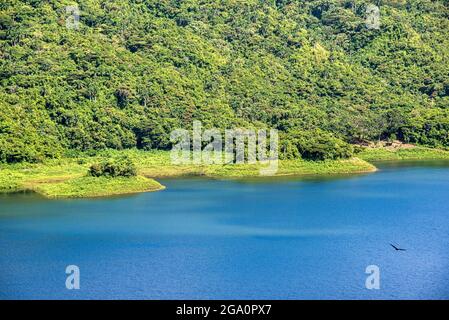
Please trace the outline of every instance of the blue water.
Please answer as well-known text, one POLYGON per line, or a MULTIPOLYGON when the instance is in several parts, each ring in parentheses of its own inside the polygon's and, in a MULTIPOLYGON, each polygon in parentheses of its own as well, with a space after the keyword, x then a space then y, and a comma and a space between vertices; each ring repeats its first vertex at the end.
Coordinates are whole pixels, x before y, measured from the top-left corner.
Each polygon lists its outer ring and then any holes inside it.
POLYGON ((34 194, 4 195, 0 197, 0 299, 88 299, 92 298, 161 299, 432 299, 449 298, 449 166, 388 166, 373 174, 321 179, 278 179, 251 181, 221 181, 202 179, 179 179, 162 181, 167 187, 165 191, 104 199, 60 200, 46 200, 34 194), (80 268, 80 290, 68 290, 65 286, 65 267, 73 264, 80 268), (380 290, 368 290, 365 286, 365 267, 376 264, 380 269, 380 290), (388 243, 404 247, 407 251, 395 251, 388 243))

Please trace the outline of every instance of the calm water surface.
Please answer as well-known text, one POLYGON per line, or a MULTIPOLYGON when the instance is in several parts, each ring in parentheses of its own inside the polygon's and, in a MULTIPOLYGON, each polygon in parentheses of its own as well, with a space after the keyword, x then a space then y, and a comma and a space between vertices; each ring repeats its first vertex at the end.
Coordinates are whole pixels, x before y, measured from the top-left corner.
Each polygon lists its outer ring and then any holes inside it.
POLYGON ((99 298, 152 299, 342 299, 434 299, 449 298, 449 167, 445 164, 433 162, 407 166, 383 165, 379 173, 323 179, 280 179, 245 181, 219 181, 203 179, 162 180, 167 187, 166 191, 103 199, 61 200, 46 200, 34 194, 0 195, 0 299, 54 298, 73 299, 99 298), (65 289, 65 267, 72 264, 79 266, 81 273, 81 290, 65 289), (380 290, 365 289, 365 270, 368 265, 380 266, 380 290), (403 252, 394 251, 388 243, 394 243, 408 250, 403 252))

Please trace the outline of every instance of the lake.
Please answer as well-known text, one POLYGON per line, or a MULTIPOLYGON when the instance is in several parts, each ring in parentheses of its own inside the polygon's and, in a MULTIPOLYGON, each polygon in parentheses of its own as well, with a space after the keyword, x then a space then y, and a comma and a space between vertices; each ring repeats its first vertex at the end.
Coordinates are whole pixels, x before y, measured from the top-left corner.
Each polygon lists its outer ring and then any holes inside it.
POLYGON ((449 299, 449 163, 434 162, 406 163, 383 163, 378 173, 305 179, 293 178, 238 181, 223 181, 198 178, 160 180, 167 187, 165 191, 99 199, 47 200, 33 193, 0 196, 0 299, 11 299, 302 299, 449 299), (69 264, 80 268, 80 290, 67 290, 65 284, 67 275, 64 271, 69 264), (368 265, 378 266, 380 274, 379 289, 368 290, 364 284, 369 274, 365 273, 368 265), (395 251, 390 243, 407 250, 395 251))

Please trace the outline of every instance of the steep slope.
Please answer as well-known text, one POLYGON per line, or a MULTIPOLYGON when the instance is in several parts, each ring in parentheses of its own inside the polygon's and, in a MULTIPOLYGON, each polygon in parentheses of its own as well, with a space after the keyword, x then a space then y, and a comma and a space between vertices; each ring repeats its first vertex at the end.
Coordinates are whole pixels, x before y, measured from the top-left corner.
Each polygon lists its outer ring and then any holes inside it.
POLYGON ((67 27, 67 7, 75 4, 71 1, 3 0, 0 6, 0 162, 32 161, 57 156, 69 150, 93 151, 106 148, 169 149, 169 131, 179 127, 190 128, 194 119, 201 120, 205 127, 274 127, 287 133, 319 129, 349 142, 391 137, 432 146, 449 146, 449 1, 416 0, 412 1, 375 1, 380 8, 380 29, 369 29, 365 23, 369 1, 338 0, 288 1, 224 0, 216 1, 138 0, 118 1, 78 0, 80 19, 79 28, 67 27))

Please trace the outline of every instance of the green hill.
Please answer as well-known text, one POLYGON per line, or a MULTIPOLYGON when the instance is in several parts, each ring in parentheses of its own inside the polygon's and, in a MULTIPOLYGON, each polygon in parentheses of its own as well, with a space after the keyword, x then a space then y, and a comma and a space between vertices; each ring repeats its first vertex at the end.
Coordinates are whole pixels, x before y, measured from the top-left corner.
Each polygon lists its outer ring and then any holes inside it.
POLYGON ((79 151, 94 152, 108 148, 170 149, 169 132, 176 128, 191 128, 193 120, 201 120, 204 127, 269 127, 281 130, 284 157, 295 157, 299 144, 309 140, 310 133, 318 137, 316 143, 325 147, 366 140, 393 139, 435 147, 449 147, 449 2, 426 0, 371 1, 380 7, 380 29, 369 29, 365 23, 368 1, 315 0, 311 1, 201 0, 109 0, 77 0, 80 14, 79 28, 66 28, 66 6, 75 5, 74 1, 40 0, 2 0, 0 6, 0 162, 36 161, 79 151))

